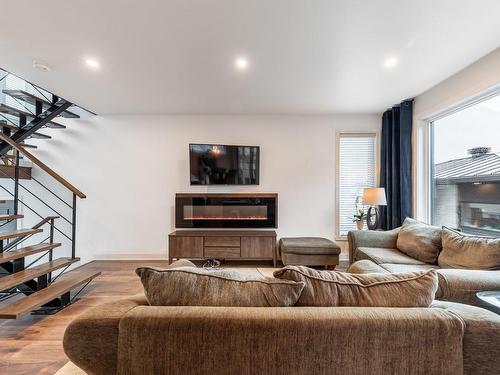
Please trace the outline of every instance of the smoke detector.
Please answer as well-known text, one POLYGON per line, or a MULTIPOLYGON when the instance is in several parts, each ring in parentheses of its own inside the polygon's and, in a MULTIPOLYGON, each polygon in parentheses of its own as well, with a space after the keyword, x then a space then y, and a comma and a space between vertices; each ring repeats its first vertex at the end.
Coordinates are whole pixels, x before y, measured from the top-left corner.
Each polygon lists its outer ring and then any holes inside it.
POLYGON ((51 70, 49 66, 45 61, 37 60, 33 60, 33 68, 43 72, 48 72, 51 70))

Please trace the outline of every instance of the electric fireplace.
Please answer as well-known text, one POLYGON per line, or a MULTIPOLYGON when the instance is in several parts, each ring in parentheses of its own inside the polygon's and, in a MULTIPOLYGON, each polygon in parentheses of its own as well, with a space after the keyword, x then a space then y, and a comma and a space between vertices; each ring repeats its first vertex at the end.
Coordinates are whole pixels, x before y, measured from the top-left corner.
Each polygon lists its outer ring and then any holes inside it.
POLYGON ((222 194, 214 193, 198 194, 176 194, 175 206, 176 228, 277 228, 277 194, 259 193, 240 193, 222 194))

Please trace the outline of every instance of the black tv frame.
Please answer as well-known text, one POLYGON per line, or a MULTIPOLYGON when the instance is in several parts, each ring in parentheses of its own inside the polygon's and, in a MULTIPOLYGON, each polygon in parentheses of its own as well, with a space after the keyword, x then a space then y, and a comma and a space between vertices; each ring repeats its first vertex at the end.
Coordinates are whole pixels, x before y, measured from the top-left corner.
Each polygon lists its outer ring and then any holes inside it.
POLYGON ((260 185, 260 146, 242 145, 225 144, 199 143, 189 143, 188 146, 189 162, 190 186, 253 186, 260 185), (257 149, 257 154, 256 167, 257 171, 256 182, 252 184, 205 184, 207 185, 199 184, 193 184, 191 180, 191 166, 190 149, 191 145, 206 146, 220 146, 243 147, 251 147, 257 149))

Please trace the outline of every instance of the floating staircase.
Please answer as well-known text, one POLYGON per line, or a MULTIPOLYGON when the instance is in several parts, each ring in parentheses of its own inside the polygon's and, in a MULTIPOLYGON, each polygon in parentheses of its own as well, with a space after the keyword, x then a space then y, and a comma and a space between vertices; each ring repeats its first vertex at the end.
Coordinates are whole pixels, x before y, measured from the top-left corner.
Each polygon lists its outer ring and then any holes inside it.
MULTIPOLYGON (((3 293, 5 299, 17 297, 14 301, 0 306, 0 319, 17 319, 32 311, 43 308, 47 311, 56 311, 66 306, 72 302, 70 296, 71 290, 84 286, 101 273, 99 272, 76 269, 65 273, 60 277, 52 278, 53 272, 67 268, 81 259, 77 257, 64 257, 52 259, 54 250, 61 247, 61 243, 52 242, 52 238, 49 237, 49 242, 42 242, 37 244, 20 247, 18 245, 28 238, 45 232, 42 226, 47 224, 51 233, 53 232, 55 220, 59 217, 52 216, 46 218, 32 228, 27 228, 10 231, 0 232, 0 271, 3 271, 4 276, 0 277, 0 293, 3 293), (40 255, 40 259, 48 255, 49 260, 39 264, 25 267, 26 257, 40 255), (14 240, 5 246, 4 241, 14 240)), ((23 215, 0 215, 0 221, 13 221, 22 219, 23 215)))
MULTIPOLYGON (((68 271, 70 267, 81 260, 76 255, 76 200, 85 198, 84 194, 25 149, 37 146, 25 143, 31 139, 50 140, 52 136, 39 132, 45 128, 65 130, 66 126, 57 122, 57 118, 80 118, 78 114, 68 109, 74 104, 53 94, 47 95, 43 94, 43 90, 26 82, 26 85, 30 85, 41 95, 36 95, 25 90, 3 89, 1 93, 13 99, 18 104, 10 105, 0 102, 0 157, 5 165, 0 165, 0 179, 12 180, 13 191, 0 184, 3 194, 7 193, 12 196, 14 208, 6 214, 0 216, 0 319, 17 319, 30 312, 45 313, 56 312, 72 303, 78 292, 72 296, 71 292, 77 288, 81 290, 101 273, 78 268, 68 271), (60 186, 57 190, 32 177, 31 171, 27 174, 24 166, 18 165, 21 158, 32 162, 33 167, 46 174, 60 186), (31 218, 41 220, 34 226, 23 228, 21 224, 26 220, 28 212, 31 218), (32 185, 26 186, 20 181, 24 178, 29 178, 41 188, 34 194, 32 185), (61 190, 70 195, 69 201, 59 196, 61 190), (31 200, 23 199, 19 192, 24 190, 31 200), (71 256, 62 254, 69 247, 71 251, 71 256), (65 209, 68 213, 64 213, 61 204, 65 209), (46 211, 41 212, 40 206, 46 211)), ((0 82, 7 76, 0 75, 0 82)))
POLYGON ((55 282, 46 288, 41 289, 28 296, 14 302, 3 308, 0 308, 0 319, 17 319, 38 307, 49 303, 54 300, 54 296, 61 296, 61 304, 70 303, 69 296, 70 291, 75 288, 84 286, 93 280, 96 276, 100 275, 100 272, 82 271, 77 269, 61 276, 59 280, 55 282))

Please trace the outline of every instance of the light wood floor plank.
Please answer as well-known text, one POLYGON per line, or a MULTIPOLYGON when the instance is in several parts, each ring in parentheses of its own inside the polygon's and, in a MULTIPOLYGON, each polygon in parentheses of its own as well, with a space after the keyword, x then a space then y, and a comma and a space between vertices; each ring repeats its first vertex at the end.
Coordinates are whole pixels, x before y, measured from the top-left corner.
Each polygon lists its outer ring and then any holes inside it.
MULTIPOLYGON (((69 361, 63 352, 62 341, 64 331, 69 323, 77 316, 92 307, 113 300, 119 299, 142 292, 142 286, 139 279, 134 272, 137 267, 144 266, 165 267, 168 261, 94 261, 82 267, 88 270, 102 272, 79 297, 77 302, 57 314, 47 316, 27 315, 18 320, 0 320, 0 374, 33 375, 53 375, 69 361)), ((275 269, 260 263, 228 263, 224 264, 224 268, 234 268, 248 274, 259 273, 270 277, 275 269)))

